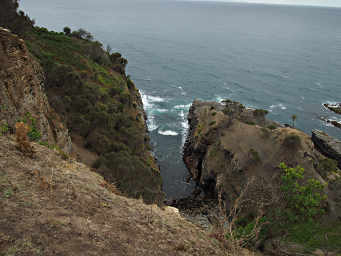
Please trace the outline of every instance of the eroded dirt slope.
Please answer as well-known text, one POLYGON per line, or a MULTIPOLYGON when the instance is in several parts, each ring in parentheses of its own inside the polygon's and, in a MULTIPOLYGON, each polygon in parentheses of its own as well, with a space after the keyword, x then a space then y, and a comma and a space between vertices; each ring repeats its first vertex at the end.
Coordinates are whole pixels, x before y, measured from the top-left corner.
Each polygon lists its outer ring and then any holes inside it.
POLYGON ((0 255, 96 255, 227 255, 218 243, 197 227, 182 219, 173 208, 161 209, 155 206, 147 206, 140 200, 130 199, 120 196, 115 187, 108 185, 100 175, 90 170, 85 165, 72 160, 63 161, 57 152, 37 144, 33 144, 36 153, 33 158, 27 157, 16 149, 14 138, 1 136, 0 141, 0 255))

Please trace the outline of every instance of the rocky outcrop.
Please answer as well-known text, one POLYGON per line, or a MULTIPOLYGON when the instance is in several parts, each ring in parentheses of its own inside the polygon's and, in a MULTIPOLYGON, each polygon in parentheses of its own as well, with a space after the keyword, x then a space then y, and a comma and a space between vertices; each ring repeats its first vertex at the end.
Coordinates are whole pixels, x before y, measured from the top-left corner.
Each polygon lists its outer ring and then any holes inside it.
MULTIPOLYGON (((231 204, 239 194, 244 184, 253 176, 263 179, 266 184, 271 184, 278 187, 280 171, 278 167, 281 161, 292 167, 299 165, 303 167, 307 178, 314 178, 326 184, 331 174, 336 171, 328 159, 317 150, 308 135, 299 130, 288 127, 284 127, 266 118, 266 110, 246 108, 238 102, 226 101, 222 104, 211 102, 194 101, 188 116, 190 128, 184 150, 184 161, 192 177, 204 192, 211 197, 216 197, 219 191, 226 200, 227 205, 231 204)), ((326 190, 329 197, 329 210, 334 217, 341 215, 340 193, 330 188, 326 190)))
POLYGON ((40 134, 36 138, 51 145, 57 145, 59 148, 68 153, 71 151, 71 140, 69 136, 68 131, 60 120, 58 116, 50 106, 44 91, 44 73, 40 65, 30 55, 23 40, 9 31, 5 29, 0 28, 0 119, 1 125, 8 125, 10 129, 14 129, 15 123, 19 120, 24 120, 40 134))
POLYGON ((341 103, 336 103, 338 104, 323 104, 323 106, 332 111, 338 114, 341 114, 341 103))
POLYGON ((314 143, 316 147, 321 153, 330 158, 335 159, 338 163, 338 167, 341 168, 341 141, 338 140, 321 131, 317 130, 313 130, 312 133, 312 140, 314 143))

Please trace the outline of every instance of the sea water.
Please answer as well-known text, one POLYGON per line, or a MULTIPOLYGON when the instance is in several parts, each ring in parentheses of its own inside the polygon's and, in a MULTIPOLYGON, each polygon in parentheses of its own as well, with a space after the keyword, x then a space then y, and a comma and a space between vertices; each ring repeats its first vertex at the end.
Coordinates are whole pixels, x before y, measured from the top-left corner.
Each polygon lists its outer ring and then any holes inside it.
POLYGON ((312 129, 319 129, 341 139, 341 131, 325 123, 321 118, 333 118, 341 121, 341 117, 325 109, 321 104, 341 101, 341 8, 260 5, 227 3, 137 0, 77 0, 72 1, 62 0, 48 1, 47 0, 21 1, 23 9, 40 24, 60 32, 64 26, 69 26, 73 29, 83 28, 92 32, 105 45, 110 44, 113 49, 122 53, 129 61, 127 72, 141 90, 144 106, 148 116, 148 126, 155 152, 159 162, 164 183, 164 189, 168 198, 177 198, 189 194, 193 185, 185 182, 187 172, 182 161, 182 149, 188 127, 187 114, 192 101, 196 99, 219 101, 226 98, 239 101, 249 107, 266 109, 270 112, 268 117, 282 123, 290 123, 293 113, 297 116, 296 127, 310 134, 312 129))

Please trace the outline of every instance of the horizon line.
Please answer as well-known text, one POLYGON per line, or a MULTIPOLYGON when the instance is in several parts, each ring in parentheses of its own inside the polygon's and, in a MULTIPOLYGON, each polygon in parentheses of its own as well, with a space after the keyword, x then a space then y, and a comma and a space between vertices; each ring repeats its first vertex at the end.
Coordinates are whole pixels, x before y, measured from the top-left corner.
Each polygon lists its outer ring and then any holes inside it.
POLYGON ((183 0, 181 1, 200 2, 210 2, 229 3, 252 4, 268 5, 272 5, 293 6, 315 7, 337 8, 341 8, 341 0, 339 5, 335 4, 315 3, 309 2, 311 3, 301 3, 303 2, 298 3, 295 1, 277 1, 273 2, 268 0, 183 0))

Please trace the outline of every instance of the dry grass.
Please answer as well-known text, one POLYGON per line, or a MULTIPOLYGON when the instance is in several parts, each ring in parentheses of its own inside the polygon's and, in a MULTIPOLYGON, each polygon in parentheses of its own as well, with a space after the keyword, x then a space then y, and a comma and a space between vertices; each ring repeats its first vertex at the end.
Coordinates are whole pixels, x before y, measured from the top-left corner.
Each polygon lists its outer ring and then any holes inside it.
POLYGON ((168 207, 161 209, 155 205, 147 206, 140 200, 129 199, 119 195, 115 187, 105 182, 101 176, 91 171, 84 165, 73 160, 63 161, 56 152, 37 144, 33 144, 36 151, 34 160, 16 149, 16 144, 13 138, 0 137, 0 206, 1 210, 0 227, 0 255, 42 255, 46 256, 59 255, 151 255, 228 255, 217 240, 209 237, 207 233, 185 220, 172 208, 168 207))

